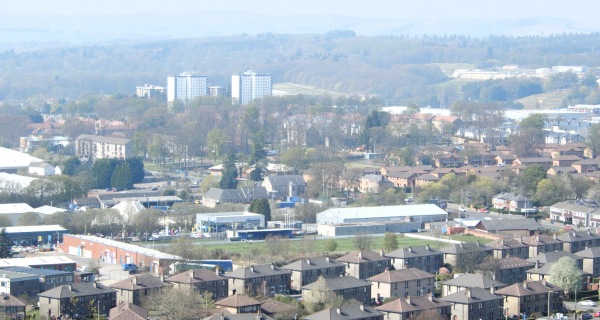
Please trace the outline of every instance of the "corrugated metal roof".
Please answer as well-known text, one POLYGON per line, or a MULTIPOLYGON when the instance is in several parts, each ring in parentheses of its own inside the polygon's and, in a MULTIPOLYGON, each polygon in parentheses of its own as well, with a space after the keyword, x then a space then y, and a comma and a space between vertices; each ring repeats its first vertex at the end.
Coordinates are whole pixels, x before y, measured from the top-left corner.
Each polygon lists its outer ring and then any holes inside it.
POLYGON ((34 232, 49 232, 66 231, 68 230, 64 228, 59 225, 39 225, 37 226, 22 226, 10 227, 6 227, 6 232, 9 233, 13 233, 34 232))
POLYGON ((331 216, 332 215, 337 215, 341 218, 362 218, 367 217, 371 218, 380 217, 410 216, 431 215, 447 215, 447 212, 433 204, 415 204, 413 205, 381 206, 375 207, 361 207, 339 208, 334 208, 323 211, 319 215, 331 216))

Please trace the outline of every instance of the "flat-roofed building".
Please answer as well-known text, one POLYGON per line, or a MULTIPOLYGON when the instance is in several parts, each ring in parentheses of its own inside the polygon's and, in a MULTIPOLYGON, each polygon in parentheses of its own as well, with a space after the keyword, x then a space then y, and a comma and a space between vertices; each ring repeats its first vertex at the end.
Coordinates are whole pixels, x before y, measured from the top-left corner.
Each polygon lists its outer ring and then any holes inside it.
POLYGON ((324 211, 317 214, 317 224, 339 224, 350 223, 373 222, 393 221, 398 220, 417 221, 423 223, 434 221, 442 221, 448 218, 448 213, 434 204, 416 204, 412 205, 383 206, 375 207, 364 207, 332 208, 324 211))

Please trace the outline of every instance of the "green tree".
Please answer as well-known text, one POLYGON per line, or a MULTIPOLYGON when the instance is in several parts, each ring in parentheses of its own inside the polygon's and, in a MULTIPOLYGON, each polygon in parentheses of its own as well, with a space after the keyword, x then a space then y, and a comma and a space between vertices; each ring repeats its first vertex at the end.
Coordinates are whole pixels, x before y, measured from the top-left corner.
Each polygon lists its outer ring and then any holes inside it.
POLYGON ((5 258, 10 258, 11 256, 11 249, 12 247, 9 239, 6 233, 6 228, 3 227, 0 232, 0 258, 4 259, 5 258))
POLYGON ((335 252, 337 250, 338 246, 338 244, 336 240, 334 239, 327 239, 325 242, 324 249, 326 252, 331 253, 335 252))
POLYGON ((221 179, 219 183, 219 188, 224 189, 234 189, 237 187, 238 179, 237 181, 238 175, 238 171, 236 165, 236 160, 235 156, 233 152, 232 152, 226 157, 225 161, 221 179))
POLYGON ((535 199, 539 201, 541 205, 545 206, 547 205, 551 205, 557 202, 557 196, 561 196, 557 194, 557 189, 552 180, 547 178, 540 181, 537 186, 535 195, 535 199))
POLYGON ((92 177, 95 188, 107 188, 111 186, 111 180, 113 172, 117 165, 119 161, 108 159, 97 159, 94 163, 92 167, 92 177))
POLYGON ((64 161, 63 164, 63 169, 62 173, 66 175, 72 176, 75 175, 81 163, 78 157, 70 157, 64 161))
POLYGON ((270 205, 268 199, 262 198, 264 199, 254 199, 251 204, 248 210, 250 212, 256 213, 264 215, 265 219, 265 223, 271 220, 271 212, 270 205))
POLYGON ((125 162, 124 164, 118 165, 113 172, 111 179, 111 186, 114 188, 133 188, 133 183, 132 174, 130 168, 125 162))
POLYGON ((371 250, 374 244, 374 238, 372 235, 364 234, 356 234, 353 238, 353 243, 356 249, 360 251, 371 250))
POLYGON ((595 123, 589 128, 586 141, 587 144, 590 148, 594 157, 600 155, 600 123, 595 123))
POLYGON ((547 174, 543 167, 539 165, 531 165, 526 168, 523 171, 518 177, 517 182, 517 187, 522 194, 527 194, 531 195, 536 191, 538 183, 542 180, 546 178, 547 174))
POLYGON ((129 158, 124 161, 128 165, 131 172, 132 180, 133 183, 138 183, 142 182, 145 176, 144 168, 144 164, 143 163, 142 158, 129 158))
POLYGON ((251 147, 251 151, 250 155, 249 164, 253 169, 250 174, 250 179, 254 181, 263 181, 263 176, 265 172, 266 166, 266 158, 267 154, 263 143, 261 138, 256 137, 253 141, 251 147))
POLYGON ((389 252, 398 249, 399 245, 398 238, 396 233, 388 232, 387 231, 384 235, 384 248, 385 252, 389 252))
POLYGON ((564 289, 566 293, 576 293, 579 289, 582 283, 581 274, 581 270, 579 269, 575 260, 569 257, 561 257, 550 269, 549 277, 548 281, 564 289))

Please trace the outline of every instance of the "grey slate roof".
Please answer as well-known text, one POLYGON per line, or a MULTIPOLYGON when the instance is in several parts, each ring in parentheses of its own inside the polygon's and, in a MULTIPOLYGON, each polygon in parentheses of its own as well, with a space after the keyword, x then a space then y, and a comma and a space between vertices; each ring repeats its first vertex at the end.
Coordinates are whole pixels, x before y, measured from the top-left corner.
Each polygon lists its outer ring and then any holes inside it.
POLYGON ((271 264, 264 265, 255 265, 248 267, 244 267, 224 274, 225 277, 229 278, 244 279, 248 279, 260 277, 278 275, 287 274, 291 274, 291 271, 275 266, 271 264))
POLYGON ((463 274, 455 278, 441 282, 443 285, 447 285, 463 287, 488 289, 492 287, 503 287, 507 285, 501 282, 479 274, 463 274))
POLYGON ((288 186, 291 181, 292 184, 299 185, 306 185, 306 183, 301 175, 277 175, 273 176, 269 176, 265 177, 269 182, 272 186, 288 186))
POLYGON ((416 297, 410 297, 408 301, 407 298, 401 298, 394 300, 376 308, 376 309, 384 312, 393 313, 405 313, 409 312, 422 311, 434 309, 438 309, 443 307, 447 307, 451 305, 451 303, 429 296, 420 296, 416 297))
POLYGON ((582 241, 589 240, 594 240, 600 238, 600 236, 596 234, 594 234, 588 231, 571 231, 563 233, 557 236, 557 239, 566 242, 582 241))
POLYGON ((370 287, 371 283, 368 281, 360 279, 350 276, 341 276, 343 277, 320 278, 316 281, 310 284, 306 285, 301 288, 304 290, 320 290, 324 289, 319 282, 324 280, 325 286, 328 290, 334 291, 347 289, 354 288, 366 287, 366 286, 370 287))
POLYGON ((530 231, 534 231, 542 229, 541 225, 533 219, 526 218, 528 219, 513 219, 491 220, 482 220, 479 222, 477 227, 481 226, 482 227, 489 232, 500 231, 521 230, 526 229, 530 231))
POLYGON ((372 262, 377 261, 392 260, 390 258, 384 257, 377 253, 373 251, 367 250, 357 252, 352 252, 339 258, 335 260, 339 262, 350 263, 357 263, 372 262))
POLYGON ((110 285, 111 288, 126 290, 131 291, 146 289, 154 289, 167 287, 171 285, 163 282, 159 278, 149 274, 143 274, 141 275, 137 275, 121 281, 119 281, 110 285))
POLYGON ((477 241, 475 242, 464 243, 458 244, 452 244, 448 246, 444 247, 440 249, 441 252, 447 254, 460 254, 470 252, 479 252, 491 250, 491 248, 487 246, 483 245, 477 241))
POLYGON ((439 254, 442 254, 442 252, 433 248, 428 245, 424 246, 408 247, 398 249, 384 254, 385 257, 398 258, 405 259, 409 258, 422 257, 439 254))
POLYGON ((295 261, 289 264, 283 266, 280 268, 294 271, 311 270, 329 268, 338 267, 342 267, 345 265, 327 257, 314 257, 310 258, 300 259, 295 261))
MULTIPOLYGON (((533 268, 526 270, 527 273, 543 275, 549 275, 552 267, 554 263, 550 262, 551 263, 547 263, 542 266, 538 268, 533 268)), ((583 276, 586 275, 592 275, 582 270, 578 269, 578 273, 583 276)))
POLYGON ((546 281, 529 281, 531 282, 520 283, 516 283, 504 288, 498 290, 496 293, 501 295, 516 296, 520 297, 525 296, 534 295, 542 293, 561 291, 561 288, 546 281))
POLYGON ((493 242, 487 245, 493 249, 505 249, 523 247, 528 247, 526 244, 522 243, 520 238, 501 238, 503 239, 498 239, 493 242))
POLYGON ((589 247, 585 249, 575 253, 575 255, 576 255, 583 258, 599 258, 600 256, 600 247, 589 247))
POLYGON ((37 268, 25 267, 15 266, 17 267, 13 267, 3 268, 0 272, 0 273, 6 270, 6 271, 22 273, 40 276, 57 275, 66 275, 73 274, 73 272, 69 271, 63 271, 51 269, 41 269, 37 268))
POLYGON ((508 257, 500 259, 498 261, 500 269, 511 269, 515 268, 526 267, 530 268, 536 265, 534 263, 526 260, 516 256, 510 256, 512 257, 508 257))
POLYGON ((177 274, 164 280, 167 282, 181 283, 190 284, 200 283, 208 281, 215 281, 224 280, 228 279, 219 275, 214 271, 206 269, 195 269, 193 270, 188 270, 177 274))
POLYGON ((338 308, 331 308, 325 309, 316 313, 304 317, 305 320, 348 320, 371 319, 378 317, 383 318, 384 315, 385 314, 375 309, 370 307, 358 305, 345 305, 338 308))
POLYGON ((492 294, 489 290, 478 288, 472 288, 468 289, 465 289, 452 294, 442 298, 441 299, 449 302, 463 304, 469 304, 483 302, 492 300, 503 299, 503 297, 498 295, 492 294), (468 293, 470 290, 470 298, 468 293))
POLYGON ((207 192, 205 193, 204 198, 217 200, 224 201, 250 201, 254 199, 268 198, 267 189, 261 186, 249 188, 229 189, 212 188, 207 192))
POLYGON ((560 258, 564 257, 568 257, 571 258, 576 261, 580 260, 584 259, 583 258, 575 254, 564 251, 560 250, 562 251, 547 252, 541 253, 528 259, 527 260, 534 263, 538 261, 543 264, 548 263, 552 263, 557 262, 560 258))
POLYGON ((3 293, 3 297, 0 297, 0 307, 24 307, 27 305, 24 302, 12 295, 3 293))
POLYGON ((216 314, 203 319, 204 320, 275 320, 275 319, 264 314, 245 313, 237 314, 230 314, 218 313, 216 314))
POLYGON ((60 299, 65 298, 69 298, 73 296, 86 296, 111 293, 116 293, 116 291, 110 288, 103 285, 97 283, 87 282, 81 283, 75 283, 68 285, 62 285, 38 294, 38 296, 48 298, 60 299))

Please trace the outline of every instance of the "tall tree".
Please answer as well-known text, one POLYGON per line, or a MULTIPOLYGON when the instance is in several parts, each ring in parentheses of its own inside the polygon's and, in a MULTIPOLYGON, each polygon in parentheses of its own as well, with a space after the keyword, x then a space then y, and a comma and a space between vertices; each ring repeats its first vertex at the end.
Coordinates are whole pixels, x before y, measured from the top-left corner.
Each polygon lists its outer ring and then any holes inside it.
POLYGON ((558 286, 564 289, 568 293, 576 293, 579 289, 582 283, 581 274, 581 270, 579 269, 575 260, 569 257, 561 257, 550 269, 549 278, 549 282, 558 286))
POLYGON ((238 175, 238 170, 237 170, 235 154, 231 151, 226 158, 224 165, 221 179, 219 183, 219 188, 224 189, 234 189, 237 187, 238 179, 237 181, 238 175))
POLYGON ((250 212, 256 213, 264 215, 265 219, 265 223, 271 220, 271 212, 270 205, 268 199, 254 199, 251 204, 248 210, 250 212))
POLYGON ((374 243, 374 238, 372 235, 364 234, 356 234, 353 238, 353 243, 356 249, 360 251, 371 250, 372 250, 374 243))
POLYGON ((600 123, 595 123, 589 128, 586 141, 587 144, 590 148, 594 157, 600 155, 600 123))
POLYGON ((5 258, 10 258, 11 256, 11 245, 10 240, 7 235, 6 232, 6 228, 2 228, 0 232, 0 258, 4 259, 5 258))
POLYGON ((386 232, 384 235, 384 248, 385 252, 389 252, 398 249, 399 244, 397 234, 395 233, 390 232, 386 232))
POLYGON ((129 166, 125 163, 124 163, 117 166, 112 175, 111 180, 111 184, 113 188, 132 188, 133 184, 132 174, 129 166))

